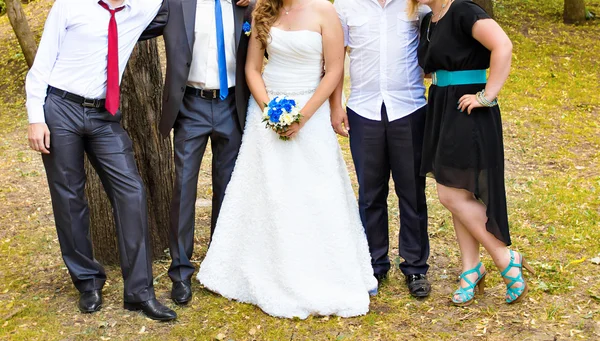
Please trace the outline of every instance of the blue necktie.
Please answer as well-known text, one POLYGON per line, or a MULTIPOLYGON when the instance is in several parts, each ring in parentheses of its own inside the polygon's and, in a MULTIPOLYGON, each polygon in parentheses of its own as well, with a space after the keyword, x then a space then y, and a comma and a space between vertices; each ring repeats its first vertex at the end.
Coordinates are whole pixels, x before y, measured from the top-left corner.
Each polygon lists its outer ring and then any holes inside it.
POLYGON ((223 24, 222 11, 221 7, 220 0, 215 0, 215 15, 217 42, 218 66, 219 70, 220 92, 220 99, 223 100, 228 96, 228 84, 226 63, 225 46, 224 31, 223 24))

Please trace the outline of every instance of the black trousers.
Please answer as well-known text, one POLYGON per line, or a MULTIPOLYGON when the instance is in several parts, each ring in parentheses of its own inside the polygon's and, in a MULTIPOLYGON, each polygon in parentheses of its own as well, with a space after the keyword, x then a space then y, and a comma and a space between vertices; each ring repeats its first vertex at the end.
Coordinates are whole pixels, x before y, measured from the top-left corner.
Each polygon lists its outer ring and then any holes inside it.
POLYGON ((113 116, 104 109, 85 108, 80 105, 53 94, 49 94, 44 105, 45 118, 51 134, 51 145, 50 154, 42 156, 47 175, 62 256, 77 289, 81 292, 102 289, 106 278, 104 268, 94 259, 92 245, 89 235, 89 210, 84 191, 86 179, 84 168, 84 153, 88 157, 95 169, 112 204, 116 228, 122 273, 124 280, 124 300, 131 303, 142 302, 154 298, 151 253, 148 235, 146 195, 143 183, 136 167, 131 140, 120 124, 121 112, 113 116))
POLYGON ((401 271, 406 275, 426 273, 428 269, 429 243, 427 228, 427 210, 425 192, 425 177, 420 176, 420 168, 426 108, 424 107, 403 118, 389 122, 384 104, 381 111, 382 121, 375 121, 363 118, 350 108, 347 109, 350 127, 350 145, 359 183, 359 206, 360 214, 366 233, 375 274, 385 274, 390 270, 389 249, 388 211, 387 199, 389 191, 389 179, 391 171, 395 186, 395 191, 399 199, 400 220, 399 253, 404 260, 400 265, 401 271))
POLYGON ((212 183, 213 193, 212 202, 211 235, 212 236, 225 193, 226 187, 230 180, 241 144, 242 132, 238 123, 235 96, 234 91, 230 91, 230 95, 224 100, 217 99, 207 100, 193 95, 185 94, 174 128, 174 140, 176 177, 171 205, 171 217, 170 250, 172 261, 169 271, 169 275, 173 282, 191 279, 195 269, 190 260, 193 253, 195 221, 195 205, 197 197, 198 178, 202 159, 210 137, 213 156, 212 161, 212 183))

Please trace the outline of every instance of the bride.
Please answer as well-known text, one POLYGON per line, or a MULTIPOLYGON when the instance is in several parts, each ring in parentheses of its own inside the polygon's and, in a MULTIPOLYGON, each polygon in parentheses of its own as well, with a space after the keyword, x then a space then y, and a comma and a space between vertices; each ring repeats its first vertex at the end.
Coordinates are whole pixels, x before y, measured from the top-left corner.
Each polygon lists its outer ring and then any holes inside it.
POLYGON ((206 288, 228 298, 256 305, 268 314, 279 317, 304 319, 311 315, 334 315, 348 317, 366 314, 369 308, 369 292, 376 290, 377 282, 373 275, 367 243, 348 173, 334 132, 331 127, 328 99, 342 76, 344 59, 343 32, 332 3, 322 0, 260 0, 255 8, 245 74, 252 94, 242 145, 232 178, 228 186, 211 245, 197 277, 206 288), (301 109, 302 120, 280 134, 291 139, 284 141, 272 130, 266 128, 262 120, 263 106, 275 97, 284 95, 295 100, 301 109), (261 76, 265 49, 268 54, 268 62, 261 76))

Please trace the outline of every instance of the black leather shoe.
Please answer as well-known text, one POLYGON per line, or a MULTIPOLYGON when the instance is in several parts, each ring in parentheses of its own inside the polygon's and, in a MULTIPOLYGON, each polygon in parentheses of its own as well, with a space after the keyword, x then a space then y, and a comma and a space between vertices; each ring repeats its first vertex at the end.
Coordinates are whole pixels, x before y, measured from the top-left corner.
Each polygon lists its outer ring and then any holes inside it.
POLYGON ((102 299, 102 294, 101 290, 91 290, 93 291, 88 291, 81 293, 78 305, 79 309, 82 313, 91 313, 99 311, 101 308, 103 300, 102 299))
POLYGON ((174 302, 179 305, 185 305, 190 301, 192 297, 191 284, 191 280, 186 280, 184 281, 174 282, 172 286, 171 297, 174 302))
POLYGON ((406 276, 406 281, 410 294, 415 297, 419 298, 423 298, 429 296, 431 290, 431 286, 425 274, 415 274, 406 276))
POLYGON ((174 311, 163 305, 154 298, 147 301, 139 303, 132 303, 124 302, 124 308, 131 311, 141 311, 149 318, 154 320, 163 321, 168 321, 176 319, 177 315, 174 311))

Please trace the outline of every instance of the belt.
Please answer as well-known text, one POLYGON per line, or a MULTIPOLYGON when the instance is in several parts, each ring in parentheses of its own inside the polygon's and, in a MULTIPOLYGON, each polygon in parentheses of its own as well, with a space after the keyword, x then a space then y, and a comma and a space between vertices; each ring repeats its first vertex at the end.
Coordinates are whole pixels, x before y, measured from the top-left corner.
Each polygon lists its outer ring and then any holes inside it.
POLYGON ((105 104, 105 99, 91 99, 87 98, 50 86, 48 88, 48 93, 57 95, 63 98, 76 103, 84 107, 91 108, 104 108, 105 104))
MULTIPOLYGON (((190 95, 202 98, 207 100, 211 100, 220 98, 220 90, 217 89, 213 90, 199 89, 187 86, 185 92, 186 95, 190 95)), ((234 92, 234 87, 232 87, 228 89, 230 94, 234 92)))
POLYGON ((480 70, 468 70, 454 71, 438 70, 432 73, 432 84, 441 87, 456 85, 481 84, 487 83, 486 69, 480 70))

